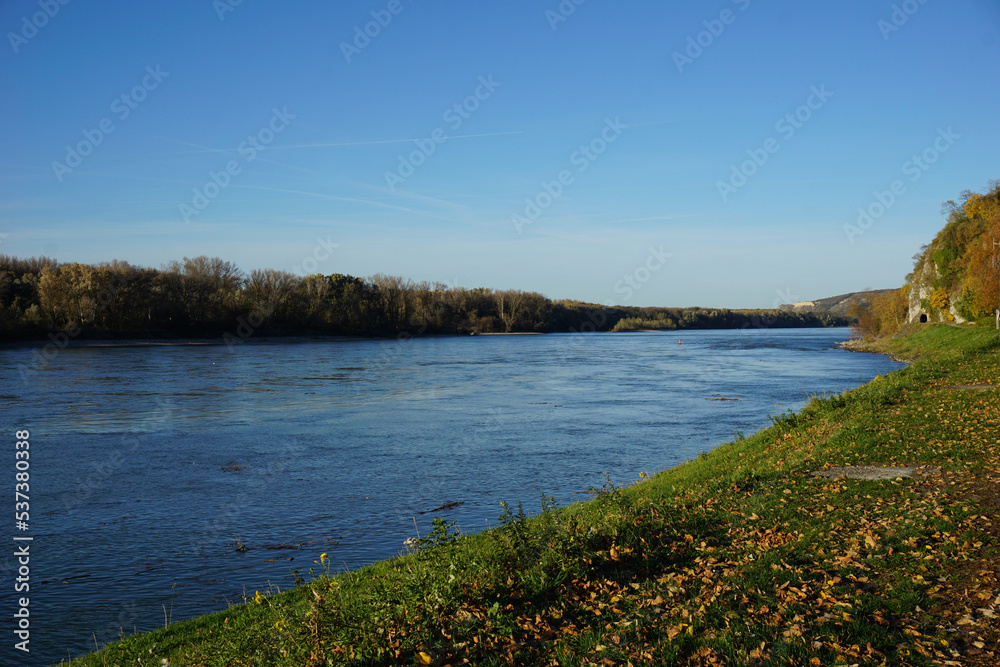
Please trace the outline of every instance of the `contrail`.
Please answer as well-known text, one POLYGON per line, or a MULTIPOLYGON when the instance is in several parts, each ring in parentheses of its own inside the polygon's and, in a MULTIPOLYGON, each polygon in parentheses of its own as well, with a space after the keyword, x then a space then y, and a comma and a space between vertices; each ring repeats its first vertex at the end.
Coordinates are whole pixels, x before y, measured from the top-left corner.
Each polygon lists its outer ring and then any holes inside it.
MULTIPOLYGON (((370 145, 396 143, 410 143, 421 140, 427 139, 429 137, 418 137, 420 138, 367 141, 361 142, 326 143, 304 144, 278 147, 283 149, 306 148, 331 147, 340 147, 370 145)), ((475 138, 482 137, 501 136, 524 133, 524 131, 507 131, 505 132, 460 135, 447 135, 448 140, 459 138, 475 138)))
POLYGON ((391 209, 447 221, 446 219, 416 210, 375 201, 337 196, 328 194, 264 186, 246 185, 234 185, 233 187, 252 189, 256 189, 279 192, 304 195, 333 200, 364 204, 391 209))
MULTIPOLYGON (((267 151, 283 149, 302 149, 328 147, 343 147, 401 143, 407 143, 427 139, 427 136, 411 139, 377 140, 373 141, 303 144, 284 146, 267 145, 267 151)), ((177 155, 181 154, 202 153, 210 152, 217 153, 235 152, 237 148, 223 149, 211 148, 188 142, 155 135, 149 135, 162 139, 189 146, 193 146, 201 150, 181 151, 172 154, 177 155)), ((448 135, 447 139, 475 138, 521 134, 525 131, 507 131, 503 132, 460 135, 448 135)))
POLYGON ((204 146, 194 143, 153 134, 144 133, 150 136, 159 139, 176 143, 183 145, 190 146, 200 149, 196 151, 183 151, 172 154, 198 153, 211 152, 216 152, 221 153, 230 152, 237 149, 217 149, 204 146))

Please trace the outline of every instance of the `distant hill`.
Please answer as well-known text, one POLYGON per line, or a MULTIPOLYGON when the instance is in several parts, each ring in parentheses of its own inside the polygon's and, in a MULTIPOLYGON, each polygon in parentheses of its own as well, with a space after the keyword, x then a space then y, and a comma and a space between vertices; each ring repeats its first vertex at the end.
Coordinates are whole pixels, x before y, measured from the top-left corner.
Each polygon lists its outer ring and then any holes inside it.
POLYGON ((852 318, 851 307, 861 303, 868 303, 872 295, 882 295, 895 290, 889 289, 880 289, 855 292, 814 300, 781 305, 779 309, 787 311, 852 318))

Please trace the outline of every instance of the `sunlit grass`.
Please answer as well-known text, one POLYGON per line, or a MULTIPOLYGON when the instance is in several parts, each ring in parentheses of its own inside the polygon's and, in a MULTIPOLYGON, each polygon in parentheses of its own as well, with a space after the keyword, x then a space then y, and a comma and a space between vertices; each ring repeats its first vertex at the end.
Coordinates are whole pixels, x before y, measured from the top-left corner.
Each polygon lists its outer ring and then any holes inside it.
POLYGON ((988 572, 996 574, 997 546, 974 490, 1000 476, 1000 389, 958 391, 953 385, 995 382, 1000 376, 1000 347, 996 331, 938 326, 889 343, 892 352, 918 362, 842 395, 814 397, 800 413, 775 416, 771 428, 726 444, 679 467, 640 479, 625 489, 606 483, 590 502, 558 508, 544 495, 529 505, 504 505, 496 530, 464 536, 442 519, 404 555, 355 572, 330 575, 327 554, 317 554, 318 578, 288 593, 258 592, 249 603, 125 640, 73 664, 247 665, 539 664, 918 665, 954 660, 983 641, 959 618, 974 605, 982 605, 976 581, 990 591, 988 572), (872 481, 812 477, 824 465, 928 465, 940 471, 926 478, 872 481))

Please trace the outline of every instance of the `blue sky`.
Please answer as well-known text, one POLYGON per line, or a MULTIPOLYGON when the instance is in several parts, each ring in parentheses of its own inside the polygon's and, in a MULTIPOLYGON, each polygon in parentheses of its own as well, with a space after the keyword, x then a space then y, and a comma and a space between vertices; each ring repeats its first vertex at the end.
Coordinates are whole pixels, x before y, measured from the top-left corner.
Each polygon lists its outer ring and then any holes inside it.
POLYGON ((943 226, 940 204, 1000 176, 1000 4, 994 0, 866 0, 661 2, 592 0, 479 2, 384 0, 343 3, 187 0, 168 2, 0 1, 0 253, 95 263, 119 258, 145 267, 204 254, 235 261, 245 272, 259 267, 365 276, 385 273, 454 285, 535 290, 550 296, 631 305, 759 307, 902 283, 915 252, 943 226), (859 207, 872 215, 858 226, 859 207))

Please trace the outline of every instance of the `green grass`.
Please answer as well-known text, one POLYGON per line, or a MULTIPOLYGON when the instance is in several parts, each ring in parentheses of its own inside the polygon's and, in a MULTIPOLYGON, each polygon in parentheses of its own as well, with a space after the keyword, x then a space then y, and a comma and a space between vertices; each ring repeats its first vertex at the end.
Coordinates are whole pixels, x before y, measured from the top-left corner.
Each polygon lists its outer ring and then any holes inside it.
POLYGON ((996 513, 988 492, 1000 479, 1000 389, 954 391, 953 385, 993 382, 1000 378, 1000 338, 995 331, 931 325, 885 344, 885 351, 917 361, 913 365, 839 396, 816 397, 799 413, 775 417, 771 428, 723 445, 697 459, 623 489, 606 484, 593 501, 556 509, 543 495, 531 519, 522 508, 505 507, 497 529, 470 536, 456 535, 444 522, 409 555, 336 576, 325 574, 299 588, 124 640, 76 661, 72 665, 228 665, 542 664, 546 665, 711 664, 740 665, 930 665, 949 660, 994 665, 995 626, 958 622, 996 596, 998 541, 988 518, 996 513), (923 464, 941 471, 922 478, 877 481, 813 478, 811 470, 853 464, 923 464))

